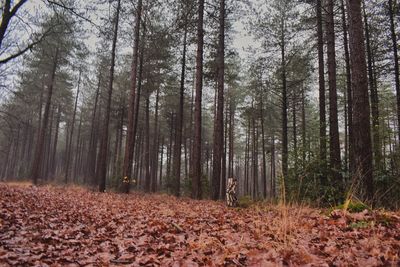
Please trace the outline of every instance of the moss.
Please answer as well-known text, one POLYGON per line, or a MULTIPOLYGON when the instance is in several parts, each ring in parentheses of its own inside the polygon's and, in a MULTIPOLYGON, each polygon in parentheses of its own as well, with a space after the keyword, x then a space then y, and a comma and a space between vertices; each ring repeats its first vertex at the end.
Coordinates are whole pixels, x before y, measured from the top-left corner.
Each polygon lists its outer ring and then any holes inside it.
POLYGON ((345 203, 338 206, 332 208, 331 211, 340 209, 341 210, 346 210, 350 212, 351 213, 356 213, 361 212, 365 210, 370 210, 372 209, 365 204, 359 201, 347 200, 345 203))
POLYGON ((368 228, 370 225, 370 223, 366 221, 358 221, 360 222, 355 222, 350 224, 349 227, 353 229, 361 229, 368 228))

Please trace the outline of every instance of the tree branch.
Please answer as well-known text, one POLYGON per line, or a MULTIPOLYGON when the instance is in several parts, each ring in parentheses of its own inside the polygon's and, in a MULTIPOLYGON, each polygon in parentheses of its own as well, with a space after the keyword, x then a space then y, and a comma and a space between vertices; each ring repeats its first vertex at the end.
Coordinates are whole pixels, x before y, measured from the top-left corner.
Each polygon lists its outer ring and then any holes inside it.
POLYGON ((13 54, 3 59, 0 59, 0 65, 1 65, 5 64, 14 59, 20 56, 29 50, 33 49, 34 47, 35 46, 41 42, 52 32, 52 28, 49 28, 46 32, 41 35, 38 39, 27 45, 24 49, 20 50, 13 54))

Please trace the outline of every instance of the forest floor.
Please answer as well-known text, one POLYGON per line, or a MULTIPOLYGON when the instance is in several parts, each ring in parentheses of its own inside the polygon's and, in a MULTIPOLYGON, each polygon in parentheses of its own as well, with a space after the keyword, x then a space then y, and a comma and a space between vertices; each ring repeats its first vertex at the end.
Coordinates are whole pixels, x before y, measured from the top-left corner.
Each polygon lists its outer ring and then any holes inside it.
POLYGON ((66 188, 49 186, 37 187, 28 185, 8 184, 0 184, 0 266, 123 266, 283 266, 287 265, 332 266, 400 266, 400 213, 395 213, 371 211, 352 214, 337 211, 330 215, 325 211, 303 207, 293 207, 265 205, 256 205, 245 209, 227 208, 222 202, 198 201, 187 199, 177 199, 171 196, 161 195, 98 193, 74 187, 66 188))

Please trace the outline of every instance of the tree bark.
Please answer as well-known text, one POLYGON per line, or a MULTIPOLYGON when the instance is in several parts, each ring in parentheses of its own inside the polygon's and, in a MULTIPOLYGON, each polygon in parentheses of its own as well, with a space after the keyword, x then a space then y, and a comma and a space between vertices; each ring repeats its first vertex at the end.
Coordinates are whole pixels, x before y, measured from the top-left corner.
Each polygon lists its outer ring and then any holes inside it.
POLYGON ((212 199, 217 200, 220 195, 219 191, 220 187, 221 169, 223 149, 223 125, 224 116, 223 112, 224 108, 224 68, 225 34, 225 0, 219 0, 219 34, 218 55, 217 59, 218 71, 218 89, 217 108, 217 112, 215 120, 214 131, 213 168, 212 191, 212 199))
POLYGON ((77 108, 78 100, 80 91, 81 77, 81 70, 79 71, 78 84, 77 91, 75 99, 73 114, 72 119, 71 128, 67 142, 68 142, 66 159, 65 174, 65 183, 67 184, 69 179, 70 163, 71 159, 73 135, 74 133, 75 123, 77 108))
POLYGON ((352 84, 354 101, 353 102, 353 126, 354 134, 355 178, 362 182, 363 188, 361 191, 369 201, 373 199, 374 190, 373 183, 373 175, 372 152, 370 125, 370 106, 368 96, 368 83, 365 53, 364 35, 363 30, 361 8, 361 0, 347 0, 349 22, 350 44, 350 53, 352 76, 352 84))
POLYGON ((160 88, 158 86, 157 90, 156 95, 155 112, 154 123, 154 128, 153 147, 152 151, 153 155, 152 156, 153 166, 151 170, 152 174, 151 175, 151 190, 153 193, 156 192, 157 188, 157 175, 158 165, 159 145, 159 136, 160 134, 158 122, 159 112, 159 102, 160 88))
POLYGON ((380 128, 379 123, 379 99, 377 89, 375 86, 375 81, 373 65, 373 55, 371 47, 371 43, 369 26, 368 19, 366 12, 365 1, 363 1, 363 11, 366 43, 367 57, 368 78, 369 84, 371 105, 372 125, 373 148, 373 152, 375 161, 375 165, 378 170, 381 170, 382 153, 381 150, 381 141, 379 129, 380 128))
POLYGON ((286 27, 285 22, 283 16, 281 19, 281 65, 282 99, 282 155, 282 174, 284 179, 286 179, 288 175, 288 109, 287 90, 286 57, 286 48, 285 35, 286 27))
POLYGON ((334 17, 334 0, 328 0, 326 25, 327 47, 328 74, 329 82, 329 122, 330 166, 331 171, 333 180, 332 183, 342 185, 341 166, 340 144, 339 137, 338 116, 337 99, 337 92, 336 69, 337 68, 336 61, 335 40, 334 17))
MULTIPOLYGON (((325 76, 324 53, 324 41, 322 19, 322 0, 317 0, 316 12, 317 14, 317 26, 318 48, 318 58, 319 80, 319 130, 320 128, 319 137, 319 156, 322 168, 322 172, 326 170, 327 155, 326 138, 326 116, 325 85, 325 76)), ((323 173, 320 178, 322 184, 326 184, 326 177, 323 173)))
POLYGON ((390 25, 392 44, 393 49, 394 67, 395 82, 397 106, 397 114, 398 124, 397 122, 398 130, 398 138, 400 141, 400 79, 399 75, 400 69, 399 65, 398 48, 396 32, 396 27, 394 19, 394 5, 393 0, 389 0, 389 9, 390 25))
POLYGON ((107 102, 104 124, 102 130, 103 131, 102 136, 100 147, 99 156, 99 160, 97 174, 99 181, 99 192, 105 192, 106 186, 106 181, 108 165, 108 153, 109 133, 109 129, 111 109, 111 105, 113 89, 115 62, 116 47, 118 35, 119 18, 120 12, 121 0, 117 0, 117 7, 116 11, 113 37, 112 44, 111 56, 110 77, 108 89, 107 102))
POLYGON ((193 152, 192 150, 193 156, 192 166, 191 168, 193 172, 192 177, 192 198, 199 199, 202 197, 201 184, 202 169, 201 158, 202 146, 201 148, 202 140, 202 98, 203 76, 203 61, 204 39, 204 32, 203 28, 204 20, 204 0, 199 0, 198 6, 197 37, 197 43, 196 66, 196 79, 195 90, 196 90, 195 99, 194 129, 193 152))
POLYGON ((177 114, 175 128, 176 126, 175 135, 175 139, 173 157, 173 167, 172 171, 173 177, 173 192, 175 196, 180 197, 180 190, 181 168, 181 159, 182 143, 183 121, 184 96, 185 86, 186 64, 187 40, 188 29, 187 28, 187 20, 185 20, 184 32, 183 41, 183 49, 181 67, 180 93, 179 96, 179 104, 177 114))
POLYGON ((51 174, 50 172, 51 178, 53 178, 56 174, 57 161, 56 156, 57 148, 59 131, 59 127, 61 119, 61 108, 59 103, 58 108, 58 109, 56 121, 56 126, 54 139, 52 153, 51 174))
POLYGON ((261 128, 262 148, 262 170, 263 190, 263 197, 266 198, 267 196, 267 181, 266 162, 266 149, 265 138, 264 119, 264 110, 263 93, 261 93, 260 100, 260 114, 261 128))
POLYGON ((47 128, 49 117, 50 108, 52 99, 54 85, 55 81, 56 71, 58 66, 59 56, 59 51, 58 46, 55 52, 53 64, 50 77, 50 82, 49 82, 47 98, 44 111, 43 118, 43 122, 40 128, 38 141, 35 148, 34 159, 32 166, 31 172, 30 176, 34 184, 36 185, 40 176, 40 167, 42 164, 44 143, 45 139, 45 135, 47 128))
POLYGON ((145 189, 144 187, 145 192, 150 192, 151 187, 150 189, 151 183, 150 178, 150 91, 148 87, 146 88, 146 93, 145 106, 144 137, 144 147, 144 163, 145 185, 145 189))
POLYGON ((93 186, 95 183, 96 161, 96 157, 97 157, 96 153, 98 140, 97 135, 98 128, 98 124, 96 120, 97 118, 97 110, 101 84, 102 80, 101 77, 101 73, 99 73, 98 80, 98 84, 95 95, 95 99, 93 111, 91 120, 91 124, 89 144, 88 152, 87 157, 87 165, 85 175, 86 176, 90 179, 89 181, 93 186))
POLYGON ((78 180, 78 171, 80 159, 80 149, 81 141, 81 137, 82 119, 83 113, 81 110, 80 115, 78 130, 76 143, 75 152, 74 172, 73 176, 74 182, 77 182, 78 180))
POLYGON ((346 76, 346 87, 347 95, 346 93, 347 101, 347 118, 348 146, 345 147, 348 149, 348 154, 349 168, 350 174, 353 173, 354 160, 353 143, 354 143, 353 138, 353 134, 352 121, 353 117, 352 106, 353 99, 352 90, 351 78, 350 57, 348 39, 348 35, 345 8, 344 0, 341 0, 342 25, 343 35, 343 40, 345 60, 346 76))
POLYGON ((136 133, 134 129, 134 118, 135 102, 137 75, 138 74, 137 67, 138 64, 140 29, 142 10, 142 0, 138 0, 136 19, 134 34, 134 45, 132 66, 131 77, 131 86, 129 102, 128 119, 127 133, 124 158, 123 171, 124 183, 123 190, 125 193, 129 193, 130 187, 131 178, 132 170, 132 164, 134 152, 134 148, 135 138, 136 133))
POLYGON ((292 113, 292 123, 293 129, 292 127, 293 133, 293 147, 294 167, 294 177, 296 180, 297 182, 298 174, 298 154, 297 135, 297 112, 296 107, 297 97, 296 93, 297 93, 294 89, 292 93, 293 94, 292 113))

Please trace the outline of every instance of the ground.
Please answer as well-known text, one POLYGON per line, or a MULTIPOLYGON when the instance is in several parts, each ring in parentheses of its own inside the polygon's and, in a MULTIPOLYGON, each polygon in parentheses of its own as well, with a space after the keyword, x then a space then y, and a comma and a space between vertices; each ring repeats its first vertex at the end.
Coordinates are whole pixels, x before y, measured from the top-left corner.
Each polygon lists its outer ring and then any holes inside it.
POLYGON ((84 189, 63 187, 0 184, 0 266, 147 266, 295 266, 299 265, 320 266, 348 265, 353 266, 400 266, 400 215, 395 213, 366 211, 354 214, 336 211, 329 215, 327 212, 300 206, 276 206, 261 204, 245 209, 228 208, 221 202, 185 200, 163 195, 96 193, 84 189))

